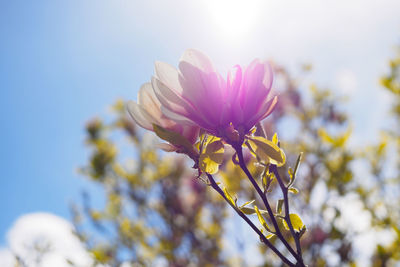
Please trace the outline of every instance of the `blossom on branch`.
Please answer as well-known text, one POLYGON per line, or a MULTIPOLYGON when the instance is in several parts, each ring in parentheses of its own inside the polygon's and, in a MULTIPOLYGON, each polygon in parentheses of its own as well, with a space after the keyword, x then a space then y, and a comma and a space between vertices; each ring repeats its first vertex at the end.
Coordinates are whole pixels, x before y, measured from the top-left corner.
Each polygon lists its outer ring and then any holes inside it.
POLYGON ((271 91, 273 75, 270 65, 255 59, 248 67, 235 66, 225 80, 215 69, 208 57, 196 50, 187 50, 183 55, 180 61, 178 70, 166 63, 156 61, 155 68, 156 75, 152 78, 152 85, 155 93, 162 105, 161 109, 167 117, 184 125, 197 125, 214 135, 224 137, 228 136, 233 126, 242 136, 248 133, 253 126, 261 120, 267 117, 272 111, 277 102, 277 96, 272 96, 271 91))

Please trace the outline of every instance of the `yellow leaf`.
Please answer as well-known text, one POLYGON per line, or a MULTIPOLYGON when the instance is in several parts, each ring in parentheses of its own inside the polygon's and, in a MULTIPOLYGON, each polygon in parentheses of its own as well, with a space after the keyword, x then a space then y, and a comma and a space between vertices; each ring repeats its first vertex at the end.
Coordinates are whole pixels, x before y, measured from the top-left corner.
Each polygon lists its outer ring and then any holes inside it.
POLYGON ((274 144, 278 145, 278 137, 276 132, 273 136, 272 141, 274 144))
POLYGON ((266 235, 267 240, 268 239, 272 238, 275 234, 271 234, 273 233, 266 235))
POLYGON ((328 132, 324 129, 322 128, 318 130, 318 133, 322 140, 323 141, 337 147, 343 147, 351 135, 352 131, 350 127, 346 132, 341 135, 334 137, 328 134, 328 132))
MULTIPOLYGON (((256 213, 256 210, 253 208, 251 208, 242 206, 238 208, 244 213, 248 215, 251 215, 256 213)), ((267 214, 267 211, 265 210, 259 210, 260 214, 267 214)))
POLYGON ((326 130, 321 128, 321 129, 318 130, 318 134, 322 140, 323 141, 327 143, 331 143, 332 144, 334 143, 334 139, 326 132, 326 130))
POLYGON ((234 206, 236 206, 234 199, 232 197, 225 187, 224 186, 223 191, 224 193, 229 202, 234 206))
POLYGON ((262 225, 267 231, 272 232, 268 226, 265 220, 257 206, 254 206, 254 209, 257 214, 259 220, 262 225))
POLYGON ((251 215, 253 214, 256 213, 254 208, 242 207, 239 208, 244 214, 251 215))
POLYGON ((214 174, 218 172, 219 168, 219 164, 212 160, 207 155, 203 154, 201 154, 199 160, 199 166, 201 170, 202 171, 210 174, 214 174))
POLYGON ((282 208, 284 203, 284 199, 279 199, 276 206, 276 211, 279 215, 282 211, 282 208))
POLYGON ((248 139, 252 149, 257 156, 263 161, 266 163, 271 163, 276 165, 279 167, 284 165, 286 160, 285 154, 284 154, 283 150, 278 147, 277 145, 263 137, 255 136, 248 139))
POLYGON ((241 205, 241 207, 244 207, 251 204, 255 202, 255 200, 250 200, 252 201, 248 201, 241 205))
MULTIPOLYGON (((305 226, 298 214, 290 214, 290 220, 292 224, 294 230, 298 232, 300 232, 305 226)), ((285 228, 285 229, 289 230, 290 229, 286 221, 286 220, 283 219, 283 224, 285 228)))
POLYGON ((292 187, 288 189, 288 191, 294 194, 298 194, 299 190, 296 188, 292 187))
POLYGON ((212 137, 207 137, 203 145, 205 148, 205 150, 203 146, 199 159, 199 166, 201 170, 202 171, 210 174, 214 174, 218 172, 219 166, 223 162, 224 150, 224 146, 221 140, 218 138, 211 136, 212 137))

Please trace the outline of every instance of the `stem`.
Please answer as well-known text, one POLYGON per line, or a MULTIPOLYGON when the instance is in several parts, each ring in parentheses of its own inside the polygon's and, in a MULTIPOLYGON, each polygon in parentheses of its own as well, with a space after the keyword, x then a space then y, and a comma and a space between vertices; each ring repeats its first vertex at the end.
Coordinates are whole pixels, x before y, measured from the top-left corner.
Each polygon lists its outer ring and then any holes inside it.
POLYGON ((236 207, 231 204, 231 203, 226 197, 224 193, 221 189, 216 183, 212 175, 208 174, 207 174, 210 184, 210 186, 214 189, 224 198, 227 203, 231 205, 238 215, 256 232, 259 236, 262 242, 269 248, 285 263, 290 266, 297 266, 291 262, 276 248, 272 244, 264 235, 253 223, 247 216, 236 207))
POLYGON ((289 227, 291 234, 293 237, 295 241, 298 257, 299 255, 299 262, 303 264, 302 253, 299 236, 294 230, 292 223, 290 219, 289 203, 288 196, 288 189, 284 184, 280 176, 277 168, 276 165, 271 165, 270 168, 271 170, 274 174, 278 182, 283 194, 284 199, 285 213, 285 220, 287 223, 289 227))
MULTIPOLYGON (((239 160, 239 164, 242 169, 245 173, 260 197, 261 197, 266 208, 270 218, 274 226, 276 235, 295 258, 298 262, 302 262, 302 259, 293 249, 283 236, 281 232, 273 212, 266 196, 262 191, 261 189, 251 174, 246 165, 244 161, 242 148, 241 144, 238 144, 233 146, 237 153, 239 160)), ((300 266, 304 266, 304 263, 303 265, 300 266)))

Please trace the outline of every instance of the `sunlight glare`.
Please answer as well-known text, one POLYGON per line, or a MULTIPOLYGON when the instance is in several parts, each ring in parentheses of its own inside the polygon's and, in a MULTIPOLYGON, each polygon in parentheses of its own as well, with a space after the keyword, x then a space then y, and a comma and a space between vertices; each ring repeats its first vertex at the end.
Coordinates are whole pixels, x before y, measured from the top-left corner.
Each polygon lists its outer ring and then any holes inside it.
POLYGON ((205 3, 207 3, 207 7, 217 27, 219 27, 222 34, 227 36, 233 37, 237 40, 242 38, 251 31, 252 27, 256 24, 257 20, 261 14, 263 1, 259 0, 209 0, 205 3))

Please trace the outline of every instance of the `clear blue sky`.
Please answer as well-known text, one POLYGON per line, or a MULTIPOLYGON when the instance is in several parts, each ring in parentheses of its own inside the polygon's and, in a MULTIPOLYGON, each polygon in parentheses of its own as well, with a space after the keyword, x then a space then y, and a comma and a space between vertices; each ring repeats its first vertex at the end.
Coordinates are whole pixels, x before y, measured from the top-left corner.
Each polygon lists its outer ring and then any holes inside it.
POLYGON ((153 50, 150 43, 140 43, 133 38, 127 38, 125 43, 110 36, 111 30, 98 28, 96 24, 105 14, 81 6, 80 1, 0 1, 0 80, 1 96, 0 100, 1 144, 0 163, 1 167, 0 202, 0 243, 4 243, 4 234, 18 216, 28 212, 45 211, 68 217, 68 203, 72 200, 79 200, 79 192, 85 181, 76 174, 75 169, 84 163, 87 155, 83 145, 83 127, 86 120, 94 115, 104 113, 107 105, 111 104, 117 97, 135 97, 137 85, 135 81, 145 81, 151 75, 153 58, 145 58, 153 50))
POLYGON ((86 162, 87 156, 83 141, 85 120, 97 115, 104 115, 108 105, 118 98, 135 99, 137 90, 141 84, 149 80, 153 72, 153 62, 160 59, 175 65, 185 48, 197 48, 209 54, 222 69, 237 63, 246 64, 254 57, 271 58, 291 66, 303 62, 314 63, 316 70, 312 79, 351 95, 355 100, 349 104, 355 123, 355 133, 366 139, 362 134, 376 127, 382 119, 388 99, 378 90, 377 79, 385 70, 385 62, 394 51, 393 46, 400 42, 400 18, 397 13, 400 8, 399 3, 393 0, 377 1, 328 1, 322 5, 311 1, 250 1, 205 0, 201 1, 128 1, 115 1, 43 0, 39 1, 1 0, 0 5, 0 118, 1 125, 0 152, 0 246, 4 244, 6 231, 19 216, 28 212, 47 211, 69 218, 68 202, 78 201, 81 188, 91 188, 90 184, 76 174, 75 169, 86 162), (377 102, 376 110, 362 110, 377 102))

